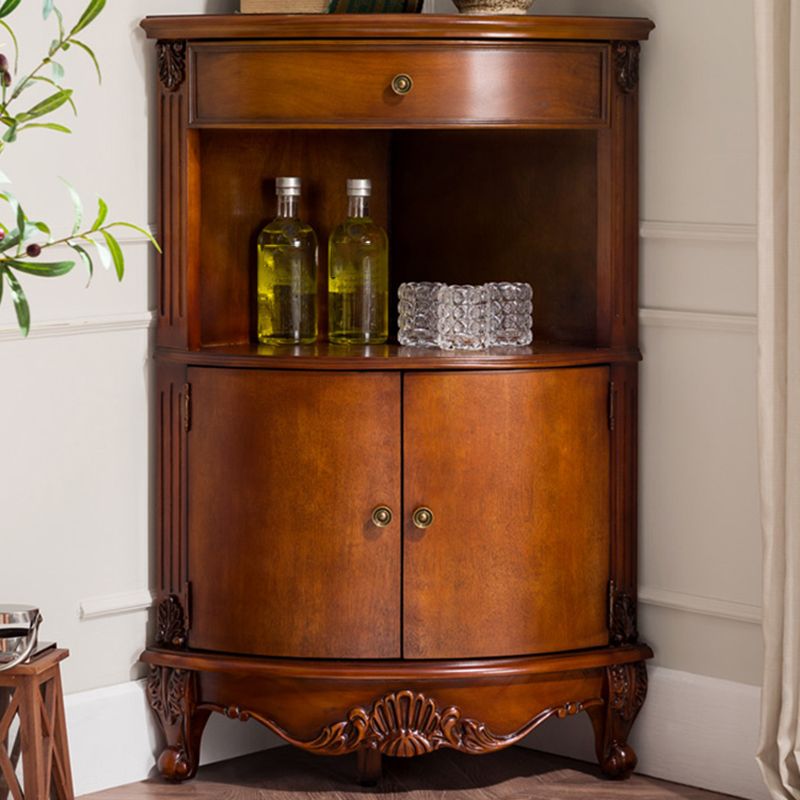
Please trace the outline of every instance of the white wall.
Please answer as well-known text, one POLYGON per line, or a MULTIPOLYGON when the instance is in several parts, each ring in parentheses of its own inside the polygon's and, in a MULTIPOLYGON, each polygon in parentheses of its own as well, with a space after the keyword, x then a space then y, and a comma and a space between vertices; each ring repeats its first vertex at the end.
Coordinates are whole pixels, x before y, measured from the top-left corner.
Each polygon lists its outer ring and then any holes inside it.
MULTIPOLYGON (((758 625, 760 554, 757 513, 755 433, 755 128, 750 0, 538 0, 534 12, 650 16, 658 25, 642 53, 642 302, 641 562, 641 634, 654 645, 658 666, 719 680, 754 685, 760 681, 761 643, 758 625)), ((0 509, 0 545, 14 556, 0 560, 0 600, 39 603, 46 618, 43 634, 74 650, 65 667, 66 690, 73 693, 126 682, 140 673, 135 662, 145 642, 146 609, 81 620, 79 607, 146 606, 148 581, 149 391, 150 254, 147 247, 127 240, 128 275, 121 285, 102 270, 88 291, 81 273, 54 282, 26 280, 34 317, 32 339, 22 342, 15 334, 10 303, 0 306, 0 509)), ((31 214, 70 225, 70 204, 56 176, 71 179, 87 200, 100 191, 116 217, 146 224, 154 219, 153 48, 136 25, 145 14, 233 9, 233 0, 114 0, 86 35, 104 66, 104 85, 97 87, 90 64, 74 51, 62 58, 80 110, 73 137, 32 131, 0 156, 0 169, 8 173, 31 214)), ((51 39, 39 17, 39 0, 27 0, 12 17, 27 56, 51 39)), ((687 736, 679 721, 666 732, 660 721, 654 734, 678 742, 687 736)), ((743 708, 743 725, 756 726, 753 702, 743 708)), ((82 3, 63 0, 65 14, 75 17, 82 3)), ((89 727, 75 723, 75 736, 88 736, 89 727)), ((439 11, 450 11, 449 0, 437 0, 439 11)), ((659 741, 643 742, 645 751, 657 749, 659 741)))

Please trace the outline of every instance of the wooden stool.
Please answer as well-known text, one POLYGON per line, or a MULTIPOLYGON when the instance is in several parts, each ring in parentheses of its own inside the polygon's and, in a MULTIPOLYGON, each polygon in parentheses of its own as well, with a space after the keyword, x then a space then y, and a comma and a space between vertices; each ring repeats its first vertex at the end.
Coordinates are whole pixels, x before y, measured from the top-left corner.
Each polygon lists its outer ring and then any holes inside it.
POLYGON ((74 794, 71 775, 59 663, 70 654, 65 648, 46 652, 26 663, 0 673, 0 798, 10 797, 14 800, 50 800, 53 793, 58 800, 74 800, 74 794), (12 721, 19 715, 19 729, 13 743, 9 744, 12 721), (16 767, 21 754, 24 791, 17 778, 16 767))

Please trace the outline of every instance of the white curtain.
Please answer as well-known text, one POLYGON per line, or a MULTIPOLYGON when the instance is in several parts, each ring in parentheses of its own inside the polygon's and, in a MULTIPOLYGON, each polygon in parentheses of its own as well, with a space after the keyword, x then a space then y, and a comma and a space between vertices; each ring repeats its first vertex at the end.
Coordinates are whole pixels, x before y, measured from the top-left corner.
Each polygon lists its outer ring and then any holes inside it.
POLYGON ((759 165, 758 197, 759 351, 758 383, 760 470, 764 565, 764 618, 765 662, 759 764, 773 798, 800 800, 800 319, 800 0, 755 0, 759 165))

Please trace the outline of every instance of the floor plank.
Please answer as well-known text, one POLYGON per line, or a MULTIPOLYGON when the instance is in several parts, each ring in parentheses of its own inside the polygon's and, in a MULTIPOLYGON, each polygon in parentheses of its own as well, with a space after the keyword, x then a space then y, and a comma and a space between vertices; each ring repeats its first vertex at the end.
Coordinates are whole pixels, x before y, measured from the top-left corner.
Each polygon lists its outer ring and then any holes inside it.
POLYGON ((626 781, 611 781, 601 778, 595 766, 518 747, 476 758, 446 750, 413 759, 384 758, 384 778, 378 787, 364 788, 355 783, 355 757, 316 757, 294 748, 280 747, 260 753, 204 767, 193 781, 178 785, 151 780, 84 796, 84 800, 169 800, 173 798, 195 798, 199 800, 368 800, 375 797, 383 800, 722 800, 728 796, 636 775, 626 781))

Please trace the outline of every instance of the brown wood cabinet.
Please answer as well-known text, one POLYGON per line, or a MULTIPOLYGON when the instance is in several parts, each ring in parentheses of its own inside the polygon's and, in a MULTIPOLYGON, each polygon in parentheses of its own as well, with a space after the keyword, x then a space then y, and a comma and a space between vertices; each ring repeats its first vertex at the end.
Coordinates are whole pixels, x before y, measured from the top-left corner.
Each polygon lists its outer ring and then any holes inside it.
MULTIPOLYGON (((411 756, 447 746, 478 755, 515 743, 545 720, 586 710, 595 729, 599 764, 609 776, 626 776, 637 762, 626 738, 645 697, 647 646, 639 643, 636 625, 637 117, 638 42, 653 28, 649 20, 557 17, 482 18, 409 15, 257 16, 150 17, 142 24, 158 48, 161 213, 157 374, 157 633, 142 659, 151 667, 147 693, 167 739, 158 764, 163 776, 177 781, 195 774, 203 726, 211 712, 258 720, 292 744, 320 754, 358 753, 362 779, 376 779, 382 755, 411 756), (464 354, 383 345, 268 347, 255 344, 254 238, 273 210, 274 178, 295 173, 305 181, 301 209, 323 242, 345 212, 344 179, 371 177, 374 217, 389 230, 391 292, 404 280, 526 280, 534 286, 534 345, 464 354), (396 74, 412 76, 412 91, 400 96, 390 88, 396 74)), ((320 248, 320 324, 326 329, 325 246, 320 248)))

